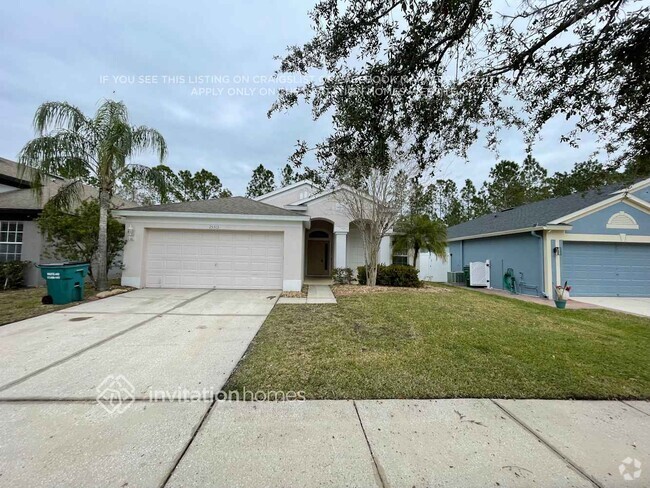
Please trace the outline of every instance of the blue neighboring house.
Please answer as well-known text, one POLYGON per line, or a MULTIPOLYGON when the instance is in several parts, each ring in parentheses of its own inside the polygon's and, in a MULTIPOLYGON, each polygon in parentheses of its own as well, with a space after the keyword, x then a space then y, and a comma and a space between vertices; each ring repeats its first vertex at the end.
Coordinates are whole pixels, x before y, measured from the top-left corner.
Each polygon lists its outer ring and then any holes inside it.
POLYGON ((571 295, 586 297, 611 296, 650 296, 650 178, 628 186, 610 185, 597 190, 537 202, 487 215, 449 228, 448 237, 452 271, 460 271, 471 262, 490 260, 490 281, 493 288, 504 288, 503 277, 509 268, 513 269, 516 280, 523 273, 525 283, 537 287, 540 293, 552 299, 554 287, 567 281, 572 286, 571 295))

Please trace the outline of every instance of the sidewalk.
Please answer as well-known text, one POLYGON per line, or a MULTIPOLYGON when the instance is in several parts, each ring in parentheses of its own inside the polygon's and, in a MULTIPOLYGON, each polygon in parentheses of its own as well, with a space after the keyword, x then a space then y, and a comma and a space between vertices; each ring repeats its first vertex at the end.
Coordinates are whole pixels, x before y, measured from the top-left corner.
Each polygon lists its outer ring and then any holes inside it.
POLYGON ((302 298, 282 297, 278 300, 278 304, 336 304, 337 301, 333 294, 330 286, 325 284, 309 284, 308 289, 307 298, 302 298))
POLYGON ((280 402, 134 402, 122 414, 109 414, 95 402, 0 402, 0 484, 4 486, 50 485, 87 486, 161 486, 286 487, 290 486, 407 487, 620 487, 650 486, 650 404, 646 402, 454 399, 446 400, 384 400, 280 402))

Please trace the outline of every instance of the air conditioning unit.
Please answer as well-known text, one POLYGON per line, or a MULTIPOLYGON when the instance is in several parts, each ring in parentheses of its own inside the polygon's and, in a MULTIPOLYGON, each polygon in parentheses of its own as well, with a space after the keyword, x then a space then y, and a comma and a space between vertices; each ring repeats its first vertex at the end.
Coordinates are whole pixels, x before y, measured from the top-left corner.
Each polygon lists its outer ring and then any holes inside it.
POLYGON ((465 282, 465 276, 463 272, 447 272, 447 283, 453 284, 455 283, 459 283, 461 284, 465 282))
POLYGON ((488 260, 484 262, 469 262, 470 270, 470 286, 475 287, 485 287, 490 288, 490 261, 488 260))

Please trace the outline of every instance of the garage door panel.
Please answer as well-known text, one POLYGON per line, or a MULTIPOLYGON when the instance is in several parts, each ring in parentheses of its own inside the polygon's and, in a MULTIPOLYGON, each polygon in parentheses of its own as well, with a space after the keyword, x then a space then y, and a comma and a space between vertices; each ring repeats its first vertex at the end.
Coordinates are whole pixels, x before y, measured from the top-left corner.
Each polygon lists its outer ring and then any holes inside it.
POLYGON ((577 242, 565 242, 563 248, 561 277, 563 281, 568 280, 572 288, 571 295, 576 296, 650 296, 650 245, 644 244, 577 242))
POLYGON ((276 289, 282 287, 283 256, 283 235, 279 232, 217 231, 201 231, 149 230, 148 235, 145 262, 145 287, 209 288, 263 288, 276 289))

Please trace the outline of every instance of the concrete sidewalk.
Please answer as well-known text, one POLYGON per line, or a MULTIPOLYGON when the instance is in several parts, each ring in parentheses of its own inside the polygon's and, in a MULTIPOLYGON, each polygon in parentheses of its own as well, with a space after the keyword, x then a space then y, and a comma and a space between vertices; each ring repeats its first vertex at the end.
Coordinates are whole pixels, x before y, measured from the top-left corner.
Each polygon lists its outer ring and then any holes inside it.
POLYGON ((0 402, 0 486, 157 486, 284 487, 288 486, 415 487, 589 487, 650 486, 650 405, 646 402, 454 399, 450 400, 382 400, 279 402, 134 402, 121 414, 109 414, 95 402, 0 402))

